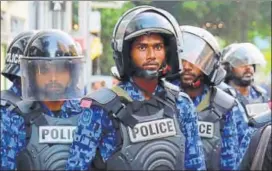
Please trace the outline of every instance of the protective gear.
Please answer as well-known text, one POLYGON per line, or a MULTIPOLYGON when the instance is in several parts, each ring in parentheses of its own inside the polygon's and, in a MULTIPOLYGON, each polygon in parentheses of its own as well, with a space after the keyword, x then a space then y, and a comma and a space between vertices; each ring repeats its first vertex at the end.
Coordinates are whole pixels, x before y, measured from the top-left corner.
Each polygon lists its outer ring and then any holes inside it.
POLYGON ((100 106, 110 114, 110 118, 112 118, 114 127, 118 129, 117 134, 117 149, 113 155, 104 163, 98 151, 93 164, 93 169, 118 170, 184 170, 184 163, 185 141, 185 136, 181 133, 177 117, 177 111, 175 105, 175 94, 169 91, 163 92, 159 97, 153 96, 150 100, 140 101, 133 101, 125 91, 119 87, 115 87, 111 90, 107 89, 102 89, 82 99, 82 101, 91 101, 92 105, 96 105, 100 106))
POLYGON ((225 80, 226 84, 227 83, 231 80, 232 80, 238 85, 245 86, 249 86, 253 81, 253 76, 249 81, 248 78, 239 77, 235 75, 232 70, 232 67, 236 68, 237 67, 249 65, 253 65, 255 70, 256 70, 256 65, 265 66, 266 62, 264 56, 258 48, 254 45, 250 43, 236 43, 230 45, 223 49, 223 59, 222 63, 227 73, 225 80))
MULTIPOLYGON (((180 26, 180 27, 182 34, 181 41, 183 45, 183 52, 180 58, 180 60, 185 60, 193 64, 197 67, 207 76, 209 80, 212 84, 217 85, 224 79, 225 75, 226 74, 224 70, 220 65, 221 55, 219 46, 216 39, 215 38, 212 34, 205 30, 204 29, 192 26, 188 26, 184 25, 186 26, 180 26)), ((200 80, 195 80, 195 82, 196 82, 200 80)))
POLYGON ((255 99, 250 98, 246 98, 246 97, 242 95, 237 93, 237 97, 242 104, 245 105, 255 103, 264 103, 268 102, 269 99, 268 98, 265 93, 265 90, 259 86, 255 85, 251 85, 252 88, 260 95, 259 98, 255 99))
POLYGON ((178 56, 181 51, 181 45, 179 41, 179 37, 181 37, 178 24, 174 17, 171 14, 164 10, 149 6, 140 6, 132 9, 126 12, 119 20, 115 26, 113 33, 112 46, 114 52, 113 56, 117 68, 121 78, 126 79, 131 76, 134 75, 140 76, 149 79, 153 79, 162 75, 166 73, 165 69, 169 66, 171 66, 171 69, 180 70, 176 56, 178 56), (168 50, 166 54, 167 58, 165 63, 159 71, 153 71, 143 70, 135 66, 130 57, 130 46, 133 38, 150 33, 158 33, 162 35, 165 40, 165 43, 169 50, 168 50))
POLYGON ((25 31, 27 32, 23 32, 16 36, 10 44, 8 48, 7 53, 5 64, 5 68, 2 71, 2 75, 12 81, 12 83, 15 78, 20 78, 20 69, 19 58, 23 56, 24 51, 29 39, 37 32, 35 31, 25 31))
MULTIPOLYGON (((236 90, 232 87, 223 82, 217 86, 217 87, 229 94, 239 101, 245 110, 246 116, 245 120, 247 121, 250 126, 257 128, 259 128, 265 125, 270 122, 271 122, 271 109, 269 108, 268 99, 264 94, 257 99, 248 99, 240 94, 236 92, 236 90)), ((255 90, 259 93, 264 93, 264 91, 261 87, 257 86, 253 86, 259 91, 255 90)))
POLYGON ((77 121, 80 115, 76 115, 72 117, 64 119, 62 118, 54 118, 44 114, 40 105, 36 102, 28 101, 24 101, 19 97, 9 91, 4 91, 6 92, 1 93, 1 107, 5 107, 11 111, 15 110, 18 115, 23 117, 25 122, 26 128, 26 142, 27 146, 24 150, 20 151, 16 159, 17 163, 17 170, 64 170, 65 168, 66 161, 69 155, 70 144, 73 139, 73 131, 76 127, 77 121), (40 142, 46 140, 50 140, 54 142, 40 142))
POLYGON ((220 166, 221 144, 222 141, 221 132, 224 127, 224 122, 225 114, 230 110, 231 110, 236 103, 234 98, 220 89, 216 87, 212 87, 208 93, 205 97, 197 107, 198 116, 199 124, 199 133, 203 144, 206 162, 206 166, 208 170, 220 170, 220 166))
POLYGON ((262 65, 262 66, 266 65, 266 62, 264 56, 258 48, 254 45, 250 43, 238 43, 240 44, 236 44, 232 45, 225 50, 227 50, 224 54, 223 59, 223 63, 226 62, 227 62, 233 67, 237 67, 247 65, 262 65))
POLYGON ((70 146, 72 142, 73 138, 73 131, 76 129, 77 121, 80 115, 76 115, 72 117, 63 119, 64 118, 54 118, 37 111, 31 113, 27 113, 28 116, 24 116, 27 127, 26 130, 28 129, 26 137, 28 141, 25 149, 19 152, 17 159, 17 166, 18 170, 64 170, 69 153, 70 146), (52 142, 48 141, 49 138, 52 142), (59 142, 55 141, 58 140, 59 142))
MULTIPOLYGON (((271 123, 269 124, 264 126, 256 131, 252 137, 248 148, 240 165, 239 171, 240 170, 264 170, 263 168, 265 157, 265 155, 268 150, 270 151, 272 150, 268 148, 271 142, 271 123)), ((271 156, 269 156, 270 158, 271 160, 271 156)), ((271 161, 270 164, 271 166, 271 161)))
POLYGON ((73 39, 67 34, 61 31, 55 30, 49 30, 47 31, 41 31, 34 36, 30 39, 22 58, 20 58, 22 74, 22 93, 23 99, 28 100, 40 101, 44 100, 51 101, 63 100, 81 98, 84 94, 84 74, 81 73, 84 72, 84 66, 85 60, 82 55, 80 50, 73 39), (68 85, 62 85, 59 79, 62 79, 62 74, 68 72, 69 72, 68 85), (37 77, 44 77, 48 82, 42 87, 38 85, 37 77))

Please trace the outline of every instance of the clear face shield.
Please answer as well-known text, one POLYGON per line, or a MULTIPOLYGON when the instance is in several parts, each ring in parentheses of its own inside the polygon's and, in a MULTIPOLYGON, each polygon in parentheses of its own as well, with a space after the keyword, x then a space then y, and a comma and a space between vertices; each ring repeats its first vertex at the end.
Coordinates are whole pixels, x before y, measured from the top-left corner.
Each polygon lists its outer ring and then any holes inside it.
POLYGON ((235 46, 228 52, 224 55, 224 61, 225 61, 229 62, 232 67, 237 67, 249 65, 258 65, 262 66, 262 67, 266 65, 266 62, 264 56, 258 48, 252 44, 248 43, 240 43, 242 44, 238 44, 235 46))
POLYGON ((84 93, 84 67, 85 61, 83 57, 63 57, 55 59, 47 59, 40 57, 30 58, 22 57, 20 61, 22 76, 22 96, 24 100, 37 101, 55 101, 66 100, 79 99, 83 97, 84 93))
POLYGON ((208 43, 199 37, 190 33, 184 32, 182 36, 183 47, 183 51, 180 60, 182 61, 184 60, 189 62, 193 64, 201 70, 205 75, 209 76, 214 69, 214 66, 218 63, 218 59, 214 51, 208 43))

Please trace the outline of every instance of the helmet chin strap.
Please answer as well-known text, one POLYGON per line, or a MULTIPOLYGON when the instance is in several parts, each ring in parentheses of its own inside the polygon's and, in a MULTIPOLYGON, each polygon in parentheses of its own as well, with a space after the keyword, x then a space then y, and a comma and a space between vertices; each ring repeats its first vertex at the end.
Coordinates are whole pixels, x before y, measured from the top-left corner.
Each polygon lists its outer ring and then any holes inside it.
POLYGON ((189 85, 183 85, 185 84, 181 83, 181 88, 184 89, 184 88, 187 89, 195 89, 200 87, 202 82, 202 76, 199 76, 195 78, 189 85))
POLYGON ((196 88, 200 87, 201 83, 201 78, 203 77, 199 76, 197 77, 196 77, 194 81, 190 84, 191 87, 196 88))

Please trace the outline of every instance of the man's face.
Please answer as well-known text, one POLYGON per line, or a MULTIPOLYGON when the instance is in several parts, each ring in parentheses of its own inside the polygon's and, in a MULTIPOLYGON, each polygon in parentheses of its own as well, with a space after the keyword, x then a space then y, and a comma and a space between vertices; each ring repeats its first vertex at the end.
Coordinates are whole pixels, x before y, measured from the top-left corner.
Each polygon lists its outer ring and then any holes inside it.
POLYGON ((147 70, 155 71, 159 70, 166 57, 166 51, 164 43, 163 37, 158 34, 151 34, 149 35, 144 35, 139 37, 134 40, 132 44, 131 55, 133 61, 136 66, 142 69, 147 70))
POLYGON ((237 67, 234 68, 233 66, 232 71, 235 79, 239 79, 240 80, 240 84, 243 86, 248 86, 252 83, 254 75, 254 66, 252 65, 247 65, 243 66, 237 67))
POLYGON ((52 94, 59 95, 63 94, 65 90, 70 82, 70 73, 68 69, 63 67, 59 67, 52 65, 54 66, 41 66, 36 73, 36 81, 39 88, 41 90, 46 94, 52 94))
POLYGON ((183 70, 181 74, 181 80, 182 86, 183 88, 187 88, 191 87, 192 83, 194 83, 195 82, 197 78, 203 79, 204 75, 202 71, 197 67, 193 64, 185 60, 182 60, 183 70))

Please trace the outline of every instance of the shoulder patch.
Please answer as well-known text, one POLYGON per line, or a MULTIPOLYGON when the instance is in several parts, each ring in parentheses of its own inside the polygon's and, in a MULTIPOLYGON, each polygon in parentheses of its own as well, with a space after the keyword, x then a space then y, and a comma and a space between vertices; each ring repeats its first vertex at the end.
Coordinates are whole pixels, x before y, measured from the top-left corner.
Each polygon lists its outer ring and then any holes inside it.
POLYGON ((82 99, 80 103, 80 106, 84 108, 89 108, 91 106, 92 102, 92 100, 88 99, 82 99))

